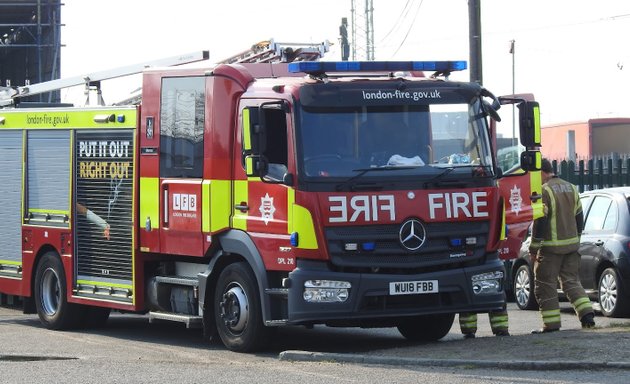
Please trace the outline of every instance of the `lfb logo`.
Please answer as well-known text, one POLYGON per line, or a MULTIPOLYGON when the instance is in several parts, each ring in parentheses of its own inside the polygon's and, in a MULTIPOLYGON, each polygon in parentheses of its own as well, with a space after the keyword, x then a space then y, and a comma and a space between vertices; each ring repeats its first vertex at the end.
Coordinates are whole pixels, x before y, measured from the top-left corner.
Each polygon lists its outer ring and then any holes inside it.
POLYGON ((194 194, 182 194, 175 193, 173 196, 173 211, 197 211, 197 203, 196 205, 197 196, 194 194))

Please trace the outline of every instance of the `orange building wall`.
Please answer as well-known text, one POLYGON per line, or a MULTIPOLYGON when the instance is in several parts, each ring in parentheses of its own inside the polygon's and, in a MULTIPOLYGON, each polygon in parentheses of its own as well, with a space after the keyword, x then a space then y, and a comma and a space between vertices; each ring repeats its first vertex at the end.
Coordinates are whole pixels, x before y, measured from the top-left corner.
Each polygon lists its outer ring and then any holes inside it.
POLYGON ((567 123, 543 127, 541 130, 541 142, 542 146, 541 151, 544 157, 550 160, 561 160, 570 157, 567 152, 568 146, 568 132, 572 130, 575 132, 575 151, 578 159, 582 158, 589 157, 591 152, 591 140, 588 122, 576 122, 574 123, 567 123))

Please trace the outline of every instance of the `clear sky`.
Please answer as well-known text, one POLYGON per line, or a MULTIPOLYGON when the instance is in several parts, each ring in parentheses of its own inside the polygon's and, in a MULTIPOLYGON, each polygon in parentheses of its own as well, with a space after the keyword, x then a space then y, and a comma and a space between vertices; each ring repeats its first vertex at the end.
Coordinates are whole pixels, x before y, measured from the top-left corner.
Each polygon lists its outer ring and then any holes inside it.
MULTIPOLYGON (((483 84, 497 95, 512 93, 513 69, 516 93, 533 93, 541 104, 542 125, 604 117, 630 117, 630 47, 626 40, 630 33, 630 0, 481 0, 482 22, 483 84), (516 40, 514 56, 509 53, 510 40, 516 40)), ((229 1, 207 0, 111 0, 105 1, 65 0, 62 9, 62 77, 82 75, 87 73, 200 50, 209 50, 211 60, 220 60, 247 48, 258 41, 273 38, 277 41, 320 42, 327 39, 336 44, 325 59, 339 61, 338 39, 341 17, 351 17, 350 0, 241 0, 229 1)), ((374 0, 375 55, 377 60, 469 60, 468 0, 374 0)), ((138 77, 114 83, 116 89, 110 91, 104 86, 105 100, 112 103, 140 85, 138 77)), ((470 75, 467 70, 451 79, 468 81, 470 75)), ((357 0, 357 11, 362 12, 364 0, 357 0)), ((61 96, 73 97, 68 90, 61 96)))

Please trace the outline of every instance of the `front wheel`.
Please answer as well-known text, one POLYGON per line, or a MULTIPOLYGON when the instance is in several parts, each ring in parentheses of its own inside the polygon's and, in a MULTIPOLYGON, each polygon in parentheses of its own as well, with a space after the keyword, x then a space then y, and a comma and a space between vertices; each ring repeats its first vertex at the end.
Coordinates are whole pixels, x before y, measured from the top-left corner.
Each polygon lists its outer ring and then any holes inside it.
POLYGON ((58 255, 54 252, 45 253, 37 265, 35 278, 34 291, 35 301, 37 312, 41 322, 46 328, 58 330, 69 329, 77 327, 83 317, 82 308, 80 305, 68 303, 67 298, 67 292, 65 272, 61 261, 58 255))
POLYGON ((625 291, 621 285, 615 269, 611 268, 605 269, 600 277, 598 287, 598 300, 600 304, 602 315, 609 317, 622 317, 628 313, 628 299, 625 291))
POLYGON ((452 313, 448 314, 437 314, 417 316, 409 318, 405 318, 397 327, 400 333, 407 339, 411 341, 436 341, 442 338, 448 334, 453 324, 455 314, 452 313))
POLYGON ((251 352, 261 349, 268 341, 273 329, 265 326, 263 322, 259 291, 254 273, 246 262, 239 262, 227 266, 221 273, 218 279, 214 297, 214 313, 217 330, 222 341, 228 349, 238 352, 251 352))

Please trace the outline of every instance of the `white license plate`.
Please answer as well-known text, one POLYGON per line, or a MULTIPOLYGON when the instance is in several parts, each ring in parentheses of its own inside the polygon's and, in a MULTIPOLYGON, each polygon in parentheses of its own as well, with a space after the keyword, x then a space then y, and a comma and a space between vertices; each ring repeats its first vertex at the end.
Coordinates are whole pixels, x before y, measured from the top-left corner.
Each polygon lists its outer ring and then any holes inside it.
POLYGON ((392 295, 425 294, 426 293, 438 293, 438 280, 427 280, 425 281, 416 281, 394 282, 389 282, 389 294, 392 295))

